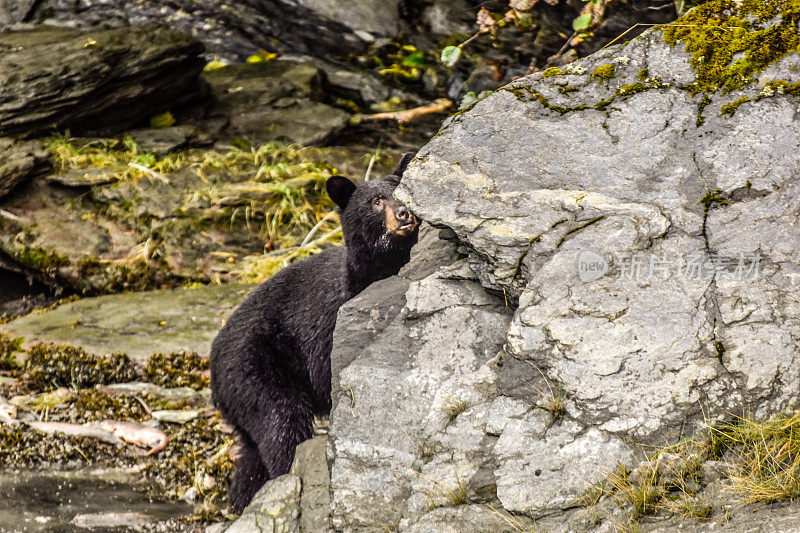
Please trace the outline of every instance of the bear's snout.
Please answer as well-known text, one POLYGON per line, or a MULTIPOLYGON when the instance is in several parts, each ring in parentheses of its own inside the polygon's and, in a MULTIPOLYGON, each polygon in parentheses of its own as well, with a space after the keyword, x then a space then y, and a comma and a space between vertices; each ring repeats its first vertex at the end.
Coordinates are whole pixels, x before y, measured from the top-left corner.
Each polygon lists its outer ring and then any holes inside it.
POLYGON ((398 235, 407 235, 415 231, 419 223, 417 217, 412 213, 408 209, 405 205, 400 204, 395 206, 389 206, 385 211, 387 233, 398 235))
POLYGON ((413 216, 407 208, 406 206, 402 205, 395 212, 396 217, 402 226, 403 225, 413 222, 413 216))

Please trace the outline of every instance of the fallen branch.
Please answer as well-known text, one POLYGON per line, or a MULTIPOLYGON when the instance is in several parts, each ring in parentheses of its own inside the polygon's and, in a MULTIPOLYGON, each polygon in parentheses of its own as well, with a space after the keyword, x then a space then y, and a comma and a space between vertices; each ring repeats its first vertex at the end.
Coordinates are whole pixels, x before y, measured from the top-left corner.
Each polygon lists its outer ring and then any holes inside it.
POLYGON ((426 105, 406 110, 393 112, 384 112, 360 116, 362 120, 395 120, 399 123, 406 123, 420 116, 432 113, 442 112, 452 107, 453 102, 446 98, 440 98, 435 100, 431 103, 426 105))
POLYGON ((0 216, 16 221, 20 221, 24 220, 20 217, 15 215, 14 214, 2 209, 0 209, 0 216))
POLYGON ((130 161, 127 165, 138 170, 154 178, 159 180, 163 183, 169 183, 169 180, 162 175, 142 165, 137 164, 130 161))

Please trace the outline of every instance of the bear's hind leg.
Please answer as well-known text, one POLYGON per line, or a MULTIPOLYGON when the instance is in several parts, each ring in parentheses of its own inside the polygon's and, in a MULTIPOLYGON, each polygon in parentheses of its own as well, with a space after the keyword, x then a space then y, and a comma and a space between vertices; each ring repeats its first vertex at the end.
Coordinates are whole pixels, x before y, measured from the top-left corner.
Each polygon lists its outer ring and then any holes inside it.
POLYGON ((250 502, 253 497, 269 478, 268 470, 262 463, 258 449, 248 437, 240 434, 240 452, 233 469, 233 477, 228 494, 231 510, 235 514, 241 514, 243 510, 250 502))
POLYGON ((294 456, 296 446, 311 437, 313 433, 313 411, 310 399, 307 394, 288 394, 282 398, 276 399, 272 408, 265 412, 264 427, 259 431, 250 433, 258 436, 257 443, 262 462, 266 465, 270 479, 283 475, 289 472, 294 456))

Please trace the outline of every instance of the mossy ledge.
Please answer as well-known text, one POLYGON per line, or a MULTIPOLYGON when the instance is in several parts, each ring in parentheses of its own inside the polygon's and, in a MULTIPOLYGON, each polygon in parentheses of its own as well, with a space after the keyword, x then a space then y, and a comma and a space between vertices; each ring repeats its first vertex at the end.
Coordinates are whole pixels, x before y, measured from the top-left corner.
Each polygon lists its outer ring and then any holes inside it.
POLYGON ((670 85, 662 82, 660 79, 653 79, 648 83, 633 83, 621 87, 613 94, 609 97, 592 104, 582 104, 571 107, 552 105, 546 97, 531 87, 526 85, 510 85, 497 90, 496 93, 501 91, 511 93, 520 101, 526 102, 537 101, 545 108, 559 113, 562 115, 572 112, 590 109, 601 111, 605 110, 608 106, 618 98, 626 98, 642 92, 654 89, 661 89, 670 87, 670 85))
POLYGON ((711 0, 693 9, 675 23, 662 27, 663 40, 670 45, 684 44, 687 52, 693 56, 690 61, 697 74, 696 80, 688 87, 692 94, 721 92, 725 94, 755 82, 758 76, 767 66, 800 49, 800 35, 797 30, 800 19, 800 0, 711 0))

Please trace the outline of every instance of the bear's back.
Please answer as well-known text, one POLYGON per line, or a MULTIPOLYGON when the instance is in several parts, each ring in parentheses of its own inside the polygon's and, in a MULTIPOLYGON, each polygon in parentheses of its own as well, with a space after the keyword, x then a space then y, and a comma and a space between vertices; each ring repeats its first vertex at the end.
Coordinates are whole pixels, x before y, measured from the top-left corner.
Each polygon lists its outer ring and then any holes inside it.
POLYGON ((293 374, 307 378, 315 397, 315 403, 322 403, 320 409, 329 408, 330 374, 329 358, 336 317, 339 308, 346 300, 346 246, 332 248, 291 264, 258 286, 232 314, 212 344, 211 357, 212 374, 222 371, 236 359, 249 358, 254 368, 264 368, 276 365, 284 367, 293 374))

